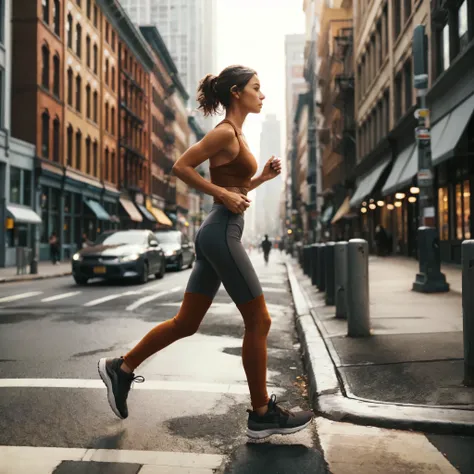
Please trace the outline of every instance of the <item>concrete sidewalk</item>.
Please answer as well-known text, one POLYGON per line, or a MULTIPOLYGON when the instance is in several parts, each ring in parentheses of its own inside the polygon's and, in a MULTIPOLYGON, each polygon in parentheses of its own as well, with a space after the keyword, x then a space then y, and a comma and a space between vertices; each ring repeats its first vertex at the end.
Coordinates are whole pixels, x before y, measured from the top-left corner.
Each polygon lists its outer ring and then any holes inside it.
POLYGON ((40 262, 38 266, 38 274, 30 274, 30 267, 28 266, 25 274, 17 275, 17 271, 16 267, 0 268, 0 283, 4 283, 36 280, 66 276, 72 274, 70 261, 63 261, 58 265, 54 265, 50 262, 40 262))
POLYGON ((337 420, 342 418, 386 427, 420 429, 424 431, 474 433, 474 389, 463 386, 463 363, 461 271, 453 267, 444 270, 453 290, 448 293, 428 295, 412 292, 411 286, 417 271, 417 262, 406 259, 390 258, 371 258, 369 265, 370 291, 370 305, 372 336, 368 338, 347 338, 347 321, 334 318, 336 308, 325 306, 324 297, 304 274, 295 259, 288 259, 288 269, 299 320, 298 327, 305 354, 316 408, 337 420))

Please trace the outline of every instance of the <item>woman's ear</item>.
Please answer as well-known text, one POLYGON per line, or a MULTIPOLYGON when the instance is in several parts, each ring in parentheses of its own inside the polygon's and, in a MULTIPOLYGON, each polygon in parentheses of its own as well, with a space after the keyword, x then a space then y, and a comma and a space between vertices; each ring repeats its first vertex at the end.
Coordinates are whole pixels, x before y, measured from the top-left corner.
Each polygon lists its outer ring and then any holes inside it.
POLYGON ((240 95, 239 97, 239 92, 236 85, 233 85, 230 89, 231 93, 235 98, 239 99, 240 95))

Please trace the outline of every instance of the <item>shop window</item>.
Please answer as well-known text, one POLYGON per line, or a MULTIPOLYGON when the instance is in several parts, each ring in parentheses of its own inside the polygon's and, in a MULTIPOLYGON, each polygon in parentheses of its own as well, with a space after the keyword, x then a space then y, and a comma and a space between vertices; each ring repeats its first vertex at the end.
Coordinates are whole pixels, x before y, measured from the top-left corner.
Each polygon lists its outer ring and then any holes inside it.
POLYGON ((470 225, 470 184, 468 180, 464 181, 464 182, 456 184, 455 192, 456 200, 456 239, 462 241, 462 240, 471 238, 470 225))
POLYGON ((10 202, 18 204, 21 204, 20 194, 21 192, 21 169, 12 166, 10 169, 10 202))
POLYGON ((445 241, 449 240, 449 198, 448 187, 438 188, 438 203, 439 223, 438 221, 440 239, 445 241))

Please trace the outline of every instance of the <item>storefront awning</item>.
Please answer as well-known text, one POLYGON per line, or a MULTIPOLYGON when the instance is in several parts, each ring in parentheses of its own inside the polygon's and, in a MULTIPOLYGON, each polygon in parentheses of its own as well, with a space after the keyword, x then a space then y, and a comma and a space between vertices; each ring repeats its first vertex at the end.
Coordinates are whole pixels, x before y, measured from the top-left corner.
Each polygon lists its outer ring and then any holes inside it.
POLYGON ((168 226, 172 226, 173 224, 172 222, 161 209, 155 208, 156 207, 152 207, 148 209, 154 216, 158 223, 164 225, 168 226))
POLYGON ((144 221, 142 216, 138 210, 132 202, 126 199, 122 198, 119 199, 119 200, 122 206, 126 212, 130 217, 131 220, 135 222, 140 222, 144 221))
POLYGON ((472 95, 450 113, 448 118, 444 118, 433 126, 431 134, 432 138, 432 161, 433 167, 441 163, 452 157, 473 113, 474 109, 474 95, 472 95))
POLYGON ((418 168, 418 149, 416 145, 415 145, 411 154, 399 178, 398 183, 397 190, 401 190, 404 188, 409 186, 414 178, 417 174, 418 168))
POLYGON ((137 206, 143 215, 147 220, 152 222, 156 222, 156 220, 154 216, 147 210, 145 206, 138 204, 137 205, 137 206))
POLYGON ((19 223, 34 224, 41 224, 42 220, 38 214, 32 209, 28 207, 19 205, 9 204, 7 207, 7 211, 9 215, 13 218, 15 222, 19 223))
POLYGON ((351 206, 350 205, 350 197, 346 197, 342 204, 336 213, 331 221, 331 224, 335 224, 337 222, 342 218, 347 215, 350 211, 351 206))
POLYGON ((415 144, 411 144, 399 153, 394 163, 391 171, 382 189, 382 195, 385 196, 392 194, 401 189, 400 178, 404 170, 411 158, 416 148, 415 144))
POLYGON ((111 219, 110 215, 105 210, 100 204, 100 203, 94 200, 90 199, 84 199, 84 201, 87 205, 89 207, 99 220, 105 220, 110 221, 111 219))
POLYGON ((390 156, 387 156, 369 172, 360 178, 357 188, 355 192, 350 201, 351 207, 356 207, 360 205, 364 199, 366 197, 371 194, 382 174, 387 167, 390 161, 390 156))

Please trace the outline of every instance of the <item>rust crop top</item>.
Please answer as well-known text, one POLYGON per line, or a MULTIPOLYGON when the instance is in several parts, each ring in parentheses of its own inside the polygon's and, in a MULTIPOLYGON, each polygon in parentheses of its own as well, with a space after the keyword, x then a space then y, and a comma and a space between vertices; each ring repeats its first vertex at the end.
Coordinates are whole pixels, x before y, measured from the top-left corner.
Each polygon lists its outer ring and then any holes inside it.
MULTIPOLYGON (((251 183, 251 179, 257 171, 258 166, 255 158, 240 137, 241 133, 239 133, 236 127, 231 121, 224 119, 216 127, 224 123, 230 124, 234 130, 236 136, 239 143, 239 151, 236 157, 229 162, 215 166, 210 166, 210 172, 211 182, 216 185, 223 187, 231 191, 247 195, 251 183)), ((218 198, 214 198, 214 202, 221 203, 218 198)))

